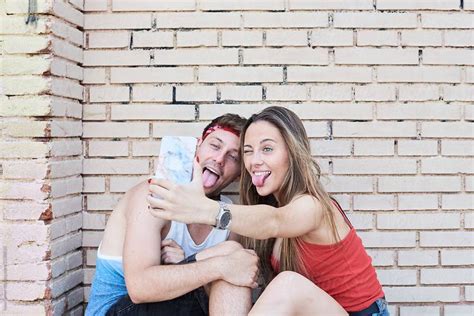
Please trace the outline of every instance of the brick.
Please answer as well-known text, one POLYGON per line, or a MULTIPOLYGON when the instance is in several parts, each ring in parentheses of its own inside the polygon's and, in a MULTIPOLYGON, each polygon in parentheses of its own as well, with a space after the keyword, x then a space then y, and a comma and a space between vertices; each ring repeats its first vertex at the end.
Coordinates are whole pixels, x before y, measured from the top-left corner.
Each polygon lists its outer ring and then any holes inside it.
POLYGON ((2 105, 0 108, 0 116, 4 117, 17 116, 15 117, 22 116, 45 116, 51 114, 51 100, 49 97, 41 96, 12 96, 8 98, 7 97, 1 98, 2 105))
POLYGON ((84 159, 83 164, 83 174, 87 175, 89 174, 93 175, 97 174, 147 174, 149 170, 149 164, 147 160, 142 160, 134 159, 136 160, 126 159, 84 159))
POLYGON ((418 302, 460 302, 460 291, 459 287, 421 286, 416 287, 384 287, 384 291, 388 300, 392 303, 401 302, 401 303, 418 302))
POLYGON ((46 281, 38 282, 40 281, 32 283, 20 282, 7 282, 5 285, 6 299, 9 300, 34 301, 38 299, 42 299, 46 298, 46 281))
POLYGON ((65 216, 76 212, 81 212, 83 208, 82 205, 82 197, 80 196, 71 196, 73 197, 68 197, 61 199, 56 199, 51 203, 52 205, 52 210, 53 214, 57 217, 61 216, 65 216))
POLYGON ((393 66, 381 66, 377 68, 377 78, 378 82, 393 82, 416 83, 435 83, 439 82, 450 83, 459 83, 461 79, 461 70, 454 67, 432 66, 416 66, 418 67, 410 66, 401 67, 393 66))
POLYGON ((37 20, 37 23, 33 24, 25 24, 25 16, 6 16, 2 15, 2 21, 4 22, 0 31, 1 34, 42 34, 46 33, 49 28, 46 26, 49 19, 40 16, 37 20))
POLYGON ((45 157, 49 154, 49 149, 47 143, 27 141, 16 141, 14 142, 0 142, 0 158, 36 158, 45 157))
POLYGON ((343 64, 352 65, 388 65, 392 64, 399 65, 418 65, 418 50, 409 48, 366 48, 352 47, 350 48, 335 48, 335 64, 345 65, 343 64))
POLYGON ((65 197, 63 196, 74 194, 81 193, 82 189, 82 179, 79 177, 73 177, 75 178, 70 178, 51 181, 51 192, 50 196, 54 198, 65 197))
POLYGON ((90 102, 98 102, 96 103, 105 102, 126 102, 130 101, 130 88, 127 86, 91 86, 89 89, 89 98, 90 102))
POLYGON ((394 145, 393 141, 381 140, 354 140, 354 156, 393 156, 394 152, 394 145))
POLYGON ((284 30, 267 30, 266 33, 266 45, 269 46, 308 46, 308 35, 306 31, 284 30))
POLYGON ((386 29, 391 28, 417 28, 417 18, 415 13, 383 13, 379 12, 375 13, 354 13, 345 12, 343 13, 334 13, 334 28, 382 28, 386 29))
POLYGON ((263 33, 260 31, 222 31, 222 44, 224 47, 229 46, 262 46, 263 42, 263 33))
POLYGON ((333 122, 333 135, 336 137, 354 137, 358 138, 363 137, 416 137, 416 122, 333 122))
POLYGON ((474 36, 472 32, 473 31, 463 30, 446 30, 445 33, 445 46, 450 47, 470 47, 474 46, 474 36))
POLYGON ((473 283, 474 279, 474 275, 471 269, 465 268, 447 268, 445 267, 436 269, 435 268, 429 269, 421 269, 420 280, 420 284, 466 284, 473 283))
POLYGON ((459 86, 445 86, 443 89, 443 99, 446 101, 474 101, 474 96, 473 87, 472 87, 468 85, 463 85, 459 86))
POLYGON ((465 183, 466 191, 470 192, 474 191, 474 177, 472 177, 466 176, 465 179, 465 183))
POLYGON ((353 206, 354 210, 374 210, 378 211, 387 210, 395 210, 395 200, 393 195, 354 195, 353 198, 354 199, 353 206))
POLYGON ((71 23, 80 27, 84 27, 84 15, 81 11, 77 10, 73 7, 66 3, 57 1, 59 2, 53 2, 53 10, 52 10, 54 14, 71 23))
POLYGON ((324 183, 324 186, 328 192, 335 193, 343 193, 347 192, 354 193, 358 193, 373 192, 373 182, 372 177, 363 177, 341 176, 331 176, 325 181, 328 183, 324 183))
POLYGON ((172 67, 160 67, 159 69, 152 67, 142 67, 126 68, 120 67, 122 68, 111 68, 110 73, 111 71, 110 79, 111 83, 150 83, 173 82, 194 82, 194 76, 193 69, 189 67, 180 68, 172 67))
POLYGON ((81 247, 82 234, 81 232, 77 232, 72 234, 59 238, 51 242, 51 259, 54 259, 64 255, 81 247))
POLYGON ((399 101, 432 101, 439 100, 440 97, 439 86, 433 85, 414 84, 412 85, 401 85, 398 87, 399 101))
POLYGON ((81 283, 83 279, 83 273, 82 269, 80 270, 73 271, 53 280, 51 283, 51 293, 52 297, 58 297, 62 294, 65 293, 81 283))
POLYGON ((454 158, 436 157, 431 158, 421 159, 421 174, 445 174, 470 173, 470 174, 474 173, 474 164, 472 164, 472 160, 467 158, 454 158))
MULTIPOLYGON (((82 306, 84 296, 84 292, 82 287, 73 290, 67 294, 67 305, 70 309, 75 306, 79 304, 81 304, 82 306)), ((84 314, 84 313, 81 306, 76 307, 78 311, 76 314, 73 309, 70 314, 79 316, 84 314)))
POLYGON ((6 161, 2 163, 3 171, 3 179, 25 179, 38 180, 47 178, 49 171, 49 166, 46 161, 40 161, 36 160, 30 161, 6 161))
POLYGON ((133 85, 132 90, 132 100, 142 102, 172 102, 173 98, 173 90, 172 86, 145 85, 133 85))
POLYGON ((148 141, 144 142, 134 142, 132 146, 132 155, 135 156, 158 156, 159 154, 159 149, 158 142, 156 141, 148 141))
POLYGON ((106 118, 106 114, 107 108, 106 110, 106 105, 100 104, 84 104, 83 107, 83 121, 94 120, 105 120, 106 118))
POLYGON ((467 10, 472 10, 470 11, 474 10, 474 2, 471 0, 466 0, 464 4, 464 9, 467 10))
POLYGON ((409 229, 423 230, 424 229, 451 229, 460 228, 460 214, 448 213, 422 213, 418 212, 415 214, 409 214, 405 213, 401 214, 377 214, 377 228, 390 230, 409 229))
POLYGON ((351 154, 352 142, 343 140, 317 140, 311 139, 310 142, 311 150, 311 154, 317 156, 350 156, 351 154))
POLYGON ((150 52, 147 50, 134 50, 130 51, 126 50, 85 50, 84 53, 84 66, 108 66, 119 65, 127 66, 150 65, 150 52))
POLYGON ((399 0, 377 0, 377 10, 459 10, 459 2, 455 0, 441 1, 421 1, 399 0))
POLYGON ((465 70, 465 82, 470 83, 474 83, 474 67, 466 67, 465 70))
POLYGON ((423 64, 428 65, 474 65, 474 56, 472 51, 458 48, 425 48, 423 51, 423 64))
POLYGON ((84 11, 107 11, 107 0, 84 0, 84 11))
MULTIPOLYGON (((86 263, 87 265, 91 265, 95 266, 97 254, 97 250, 87 250, 86 253, 86 263)), ((85 272, 87 271, 85 268, 85 272)))
POLYGON ((336 174, 416 174, 416 161, 414 160, 379 158, 361 158, 357 159, 333 159, 333 173, 336 174))
POLYGON ((328 27, 328 17, 327 13, 317 12, 318 13, 308 12, 274 12, 270 13, 243 13, 243 26, 246 28, 303 28, 324 27, 328 27))
POLYGON ((444 156, 473 156, 474 154, 474 141, 470 140, 442 140, 441 143, 441 154, 444 156))
POLYGON ((410 270, 393 269, 389 270, 378 270, 377 273, 378 278, 383 286, 390 285, 416 285, 417 275, 416 277, 417 271, 415 270, 410 270))
POLYGON ((114 105, 111 110, 111 120, 153 120, 157 119, 164 120, 185 120, 190 121, 195 119, 195 109, 194 105, 181 104, 177 105, 141 104, 137 104, 133 105, 114 105))
MULTIPOLYGON (((398 33, 395 31, 389 31, 367 30, 361 30, 357 32, 357 46, 398 46, 398 33)), ((352 47, 352 41, 350 45, 352 47)))
POLYGON ((237 10, 237 11, 250 10, 254 11, 261 10, 285 10, 285 0, 265 0, 261 1, 243 0, 236 2, 235 1, 225 2, 213 0, 203 0, 199 2, 199 8, 204 11, 208 11, 237 10))
POLYGON ((45 55, 33 56, 6 56, 4 55, 1 61, 1 67, 0 72, 4 75, 23 75, 36 74, 41 75, 45 73, 50 69, 51 59, 45 55))
POLYGON ((284 101, 303 100, 307 100, 307 90, 308 90, 306 86, 298 85, 267 85, 266 88, 266 100, 284 101))
MULTIPOLYGON (((217 31, 189 31, 187 32, 177 32, 177 47, 200 47, 198 46, 214 47, 218 46, 218 35, 217 31)), ((168 33, 171 34, 173 33, 168 33)), ((172 40, 172 35, 171 38, 172 40)))
POLYGON ((169 48, 173 47, 173 32, 167 32, 145 31, 140 31, 138 32, 133 32, 132 37, 133 35, 133 48, 138 47, 136 48, 157 47, 169 47, 169 48))
POLYGON ((110 138, 125 137, 149 137, 149 124, 147 123, 109 122, 102 122, 100 123, 93 122, 89 123, 83 123, 83 138, 100 137, 110 138))
POLYGON ((416 243, 416 232, 359 232, 358 234, 362 240, 365 247, 368 248, 378 248, 395 247, 399 248, 414 247, 416 243))
POLYGON ((354 1, 348 0, 335 0, 331 1, 317 0, 307 1, 309 0, 292 0, 289 4, 291 10, 308 10, 313 9, 328 10, 332 9, 341 10, 373 10, 373 3, 369 0, 354 1))
POLYGON ((170 1, 157 1, 137 0, 113 0, 112 5, 112 10, 115 11, 180 11, 193 10, 196 8, 195 1, 190 0, 170 1))
POLYGON ((442 198, 442 209, 473 209, 474 207, 474 195, 472 194, 458 194, 454 195, 443 195, 442 198))
POLYGON ((49 279, 49 268, 47 262, 40 262, 36 263, 32 263, 17 265, 9 265, 5 266, 5 270, 7 277, 7 281, 41 281, 49 279))
MULTIPOLYGON (((343 46, 352 46, 354 41, 353 32, 349 30, 327 29, 319 29, 311 31, 311 46, 319 46, 317 47, 326 46, 334 47, 343 46)), ((267 44, 268 42, 268 34, 267 36, 267 44)))
POLYGON ((262 86, 243 86, 227 85, 223 85, 219 87, 220 95, 220 99, 223 101, 229 100, 244 101, 262 101, 262 86))
POLYGON ((50 91, 50 81, 48 78, 36 76, 21 76, 7 77, 2 77, 3 81, 3 93, 6 95, 38 95, 46 93, 50 91))
POLYGON ((119 156, 128 156, 128 142, 122 141, 88 141, 88 155, 93 157, 94 156, 112 157, 119 156))
POLYGON ((401 32, 401 45, 410 47, 413 46, 419 47, 430 46, 442 46, 442 31, 424 30, 405 30, 401 32))
POLYGON ((470 122, 422 122, 421 137, 432 137, 455 138, 471 138, 474 132, 474 125, 470 122))
POLYGON ((85 67, 84 72, 83 84, 106 83, 106 72, 105 68, 86 68, 85 67))
MULTIPOLYGON (((50 203, 42 203, 29 201, 25 202, 14 201, 13 203, 7 203, 6 201, 2 201, 3 205, 1 209, 3 213, 3 220, 38 220, 43 213, 50 209, 50 203)), ((0 258, 0 263, 2 262, 0 258)))
POLYGON ((83 68, 79 66, 73 62, 60 58, 53 58, 51 65, 51 74, 56 75, 62 77, 66 77, 71 79, 75 79, 80 81, 83 80, 83 68))
POLYGON ((167 50, 154 50, 154 58, 152 62, 155 65, 236 65, 239 63, 238 50, 230 48, 229 49, 211 48, 189 48, 191 49, 167 50))
POLYGON ((159 29, 201 29, 212 28, 210 29, 219 28, 240 28, 240 14, 236 13, 227 13, 215 12, 211 13, 195 12, 181 12, 179 13, 156 13, 156 27, 159 29))
POLYGON ((474 301, 474 286, 465 286, 465 297, 466 301, 474 301))
POLYGON ((130 43, 130 33, 126 31, 104 31, 102 32, 91 32, 87 33, 88 44, 88 48, 127 48, 130 43))
POLYGON ((456 305, 458 306, 450 305, 445 305, 444 310, 444 315, 448 316, 453 315, 470 315, 474 314, 474 306, 470 305, 456 305))
POLYGON ((374 216, 371 214, 351 213, 347 213, 348 217, 351 223, 358 231, 367 230, 371 230, 373 227, 373 220, 374 216))
MULTIPOLYGON (((199 120, 211 120, 218 116, 222 115, 226 113, 238 113, 242 116, 247 117, 251 116, 251 115, 260 111, 268 106, 265 104, 207 104, 203 104, 198 107, 200 108, 199 115, 199 120)), ((202 132, 202 128, 198 133, 200 134, 202 132)))
MULTIPOLYGON (((133 187, 138 184, 145 181, 147 177, 133 177, 127 176, 129 177, 111 177, 110 180, 110 192, 120 192, 118 193, 126 192, 133 187)), ((157 144, 155 141, 155 147, 158 148, 157 144)))
POLYGON ((4 9, 6 13, 10 14, 19 13, 23 13, 25 14, 29 12, 34 13, 49 13, 51 9, 51 4, 49 1, 43 0, 37 1, 36 6, 29 11, 29 8, 28 3, 16 1, 17 0, 6 0, 4 4, 2 9, 4 9))
POLYGON ((11 137, 45 137, 50 133, 48 133, 50 126, 49 122, 45 121, 37 121, 21 120, 16 121, 8 121, 4 122, 3 127, 3 135, 11 137))
POLYGON ((340 104, 330 103, 310 104, 305 103, 301 104, 293 104, 288 107, 297 114, 297 115, 306 119, 352 119, 368 120, 372 119, 372 105, 363 103, 353 104, 344 103, 340 104))
POLYGON ((346 85, 342 84, 342 85, 333 84, 331 85, 318 85, 310 87, 310 99, 320 101, 350 101, 352 98, 352 89, 351 85, 346 85))
POLYGON ((181 123, 171 122, 161 122, 157 123, 153 123, 153 132, 152 137, 162 137, 168 135, 196 136, 200 136, 204 127, 208 124, 205 122, 201 122, 197 123, 193 122, 185 122, 181 123))
POLYGON ((393 266, 395 256, 393 251, 381 250, 367 249, 367 254, 371 257, 372 261, 372 265, 376 267, 385 266, 393 266))
POLYGON ((436 156, 438 153, 438 148, 437 141, 433 140, 398 140, 398 154, 401 156, 436 156))
POLYGON ((83 180, 83 192, 87 193, 98 192, 105 192, 105 179, 101 177, 84 177, 83 180))
MULTIPOLYGON (((93 195, 91 196, 87 196, 88 210, 93 211, 108 210, 112 210, 116 206, 120 199, 122 195, 93 195)), ((94 237, 89 236, 87 241, 85 237, 83 239, 83 246, 98 247, 102 233, 104 232, 99 231, 89 232, 92 233, 96 233, 94 237), (89 241, 93 238, 93 242, 89 241)))
POLYGON ((83 52, 82 48, 60 39, 53 39, 52 42, 52 52, 55 56, 64 57, 64 58, 78 63, 82 63, 83 59, 83 52))
POLYGON ((372 71, 367 67, 319 67, 289 66, 287 72, 288 82, 337 82, 335 83, 344 82, 354 82, 367 83, 372 81, 372 71))
POLYGON ((440 314, 440 307, 438 306, 400 306, 400 316, 416 315, 421 316, 439 316, 440 314))
POLYGON ((379 192, 455 192, 460 190, 461 188, 460 178, 455 176, 414 176, 398 177, 392 176, 394 177, 379 177, 378 184, 379 192))
POLYGON ((398 120, 407 119, 429 119, 452 120, 459 120, 461 117, 461 109, 459 105, 447 104, 431 104, 414 103, 410 104, 377 104, 377 118, 382 119, 398 120))
POLYGON ((217 88, 214 86, 177 86, 176 89, 176 101, 217 101, 217 88))
POLYGON ((467 105, 467 103, 464 107, 464 119, 468 121, 473 121, 474 119, 474 105, 467 105))
POLYGON ((450 28, 459 29, 469 29, 473 27, 472 22, 472 16, 468 13, 424 13, 421 15, 422 27, 424 28, 447 29, 452 29, 450 28))
POLYGON ((65 23, 59 20, 55 20, 53 24, 51 26, 52 33, 59 37, 64 39, 78 46, 82 47, 84 43, 84 33, 80 30, 65 23))
POLYGON ((66 160, 62 160, 52 161, 50 163, 50 171, 49 175, 51 179, 67 177, 68 176, 73 176, 81 174, 82 170, 82 159, 72 159, 66 160))
POLYGON ((438 265, 438 250, 404 250, 398 252, 398 266, 434 266, 438 265))
POLYGON ((395 87, 390 85, 366 85, 362 86, 355 86, 355 101, 394 101, 396 97, 395 87))
POLYGON ((78 137, 82 135, 82 122, 80 121, 61 121, 57 120, 59 121, 52 121, 51 124, 51 136, 54 137, 72 137, 76 136, 78 137))
POLYGON ((77 81, 64 78, 54 79, 53 77, 51 84, 51 91, 53 95, 76 99, 81 101, 83 98, 83 86, 77 81))
POLYGON ((399 210, 434 210, 438 209, 438 199, 437 195, 433 194, 428 194, 418 195, 420 194, 412 195, 403 195, 399 194, 398 197, 398 206, 399 210))
POLYGON ((283 82, 283 69, 280 67, 270 67, 260 66, 258 67, 199 67, 199 81, 202 82, 283 82))
POLYGON ((50 38, 43 36, 36 35, 32 36, 3 36, 3 49, 5 53, 10 54, 27 54, 42 53, 47 52, 50 44, 50 38))
POLYGON ((472 238, 472 232, 452 232, 420 232, 420 246, 425 247, 471 247, 474 245, 474 241, 472 238))
POLYGON ((102 29, 106 30, 115 29, 150 29, 152 25, 152 13, 109 13, 105 14, 101 13, 89 13, 84 16, 84 29, 87 30, 102 29))
POLYGON ((469 250, 441 250, 441 264, 444 266, 470 265, 474 265, 474 256, 472 256, 472 252, 469 250))
POLYGON ((243 51, 243 63, 246 65, 253 65, 268 64, 279 65, 283 64, 294 65, 327 65, 329 61, 327 49, 296 48, 278 48, 274 49, 260 48, 250 48, 243 51))

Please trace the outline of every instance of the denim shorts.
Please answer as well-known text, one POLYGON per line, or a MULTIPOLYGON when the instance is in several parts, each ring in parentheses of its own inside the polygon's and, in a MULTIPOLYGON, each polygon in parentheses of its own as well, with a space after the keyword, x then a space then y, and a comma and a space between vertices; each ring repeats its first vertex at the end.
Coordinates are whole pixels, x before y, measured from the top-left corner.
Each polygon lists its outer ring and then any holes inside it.
POLYGON ((377 299, 375 303, 376 303, 379 309, 379 312, 377 313, 373 313, 372 316, 390 316, 388 309, 388 305, 385 299, 386 298, 381 298, 377 299))
POLYGON ((390 316, 388 309, 388 305, 385 298, 383 297, 378 299, 365 309, 361 311, 353 312, 349 312, 349 316, 390 316))

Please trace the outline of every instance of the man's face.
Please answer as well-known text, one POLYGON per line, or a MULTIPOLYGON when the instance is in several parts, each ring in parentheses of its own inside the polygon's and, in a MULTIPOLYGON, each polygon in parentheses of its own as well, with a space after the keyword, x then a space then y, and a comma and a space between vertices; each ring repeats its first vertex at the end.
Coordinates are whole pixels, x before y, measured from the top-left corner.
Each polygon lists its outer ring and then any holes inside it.
POLYGON ((221 129, 217 129, 208 135, 204 140, 199 142, 196 155, 203 170, 202 179, 205 194, 210 197, 217 196, 223 189, 237 178, 240 174, 240 164, 239 137, 230 132, 221 129))

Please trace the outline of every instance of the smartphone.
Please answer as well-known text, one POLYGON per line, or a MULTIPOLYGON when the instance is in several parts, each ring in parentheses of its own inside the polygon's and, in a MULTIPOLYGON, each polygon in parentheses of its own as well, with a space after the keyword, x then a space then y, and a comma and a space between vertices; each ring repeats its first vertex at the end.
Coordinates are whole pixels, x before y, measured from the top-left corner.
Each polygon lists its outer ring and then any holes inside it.
POLYGON ((185 136, 164 136, 161 141, 160 151, 156 168, 155 175, 156 178, 167 179, 178 184, 188 183, 192 180, 193 166, 197 143, 197 138, 185 136))

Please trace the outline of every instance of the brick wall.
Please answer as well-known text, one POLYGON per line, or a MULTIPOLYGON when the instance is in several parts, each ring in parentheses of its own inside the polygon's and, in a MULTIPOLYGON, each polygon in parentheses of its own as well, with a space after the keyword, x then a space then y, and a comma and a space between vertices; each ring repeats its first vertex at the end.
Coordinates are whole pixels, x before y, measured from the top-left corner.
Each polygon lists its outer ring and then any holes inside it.
MULTIPOLYGON (((304 120, 315 156, 326 175, 325 184, 347 210, 371 256, 388 298, 392 315, 468 315, 474 312, 474 265, 473 166, 474 145, 473 0, 339 0, 335 1, 301 0, 229 1, 203 0, 153 1, 111 0, 55 1, 53 5, 37 1, 40 18, 35 27, 25 25, 25 5, 16 1, 2 0, 7 25, 3 41, 4 61, 3 115, 1 143, 3 214, 3 258, 27 252, 38 256, 29 263, 45 272, 40 281, 27 274, 19 281, 5 268, 2 293, 3 309, 12 310, 50 302, 57 313, 75 308, 83 287, 86 302, 94 269, 96 252, 109 213, 126 190, 152 173, 162 135, 195 135, 215 116, 229 111, 247 116, 275 103, 292 109, 304 120), (81 190, 84 197, 82 229, 83 277, 77 263, 81 237, 81 190), (41 250, 59 249, 52 258, 41 256, 41 250), (80 82, 85 88, 81 125, 80 82), (47 220, 37 220, 46 209, 53 211, 47 220), (21 250, 4 255, 17 242, 21 250), (29 236, 15 228, 28 225, 29 236), (49 134, 43 134, 45 124, 51 125, 49 134), (84 46, 81 51, 81 29, 84 34, 84 46), (28 38, 27 46, 16 37, 28 38)), ((24 268, 21 258, 10 269, 24 268)), ((237 199, 237 186, 233 185, 229 192, 237 199)))

